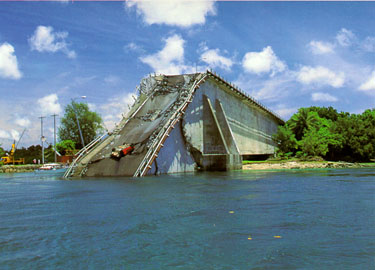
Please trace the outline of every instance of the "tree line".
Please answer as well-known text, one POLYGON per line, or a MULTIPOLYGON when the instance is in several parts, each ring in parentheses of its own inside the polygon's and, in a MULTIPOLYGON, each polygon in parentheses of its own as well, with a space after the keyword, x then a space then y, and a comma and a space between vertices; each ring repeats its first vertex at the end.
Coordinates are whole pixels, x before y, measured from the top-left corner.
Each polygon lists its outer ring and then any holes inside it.
MULTIPOLYGON (((77 117, 79 122, 83 138, 85 144, 87 144, 105 131, 102 125, 103 121, 98 113, 91 111, 86 103, 78 103, 73 101, 65 107, 65 111, 58 129, 58 135, 59 141, 56 145, 57 151, 62 155, 75 153, 79 149, 83 148, 81 141, 77 121, 77 117)), ((27 148, 23 147, 15 150, 15 159, 25 158, 25 164, 30 164, 34 163, 34 159, 37 162, 42 159, 42 145, 33 145, 27 148)), ((45 162, 54 162, 54 151, 52 145, 45 146, 45 162)), ((0 146, 0 157, 4 156, 11 151, 6 151, 0 146)))
POLYGON ((279 126, 277 133, 273 137, 274 141, 278 144, 277 154, 282 157, 299 157, 318 156, 328 160, 339 161, 368 161, 375 158, 375 109, 365 111, 361 114, 352 114, 345 112, 337 112, 337 110, 331 107, 310 107, 306 108, 300 108, 283 126, 279 126))

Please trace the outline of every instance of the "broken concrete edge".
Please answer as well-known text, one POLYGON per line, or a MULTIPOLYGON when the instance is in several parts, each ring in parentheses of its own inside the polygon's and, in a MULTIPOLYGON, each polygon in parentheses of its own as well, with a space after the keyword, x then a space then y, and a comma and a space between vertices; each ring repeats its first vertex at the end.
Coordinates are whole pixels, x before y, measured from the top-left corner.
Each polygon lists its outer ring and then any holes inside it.
POLYGON ((150 147, 144 158, 134 174, 134 177, 140 177, 145 176, 151 167, 159 152, 163 146, 163 144, 169 135, 169 134, 176 124, 176 123, 180 121, 188 105, 192 100, 195 91, 199 88, 200 84, 204 82, 207 76, 205 73, 196 73, 190 75, 196 75, 196 76, 187 96, 180 106, 159 132, 156 136, 156 138, 161 138, 158 140, 154 140, 154 143, 150 147))
MULTIPOLYGON (((179 108, 172 120, 166 123, 166 128, 158 130, 156 137, 152 139, 157 139, 149 149, 150 154, 146 154, 143 160, 140 164, 140 173, 135 173, 134 176, 144 176, 156 158, 158 153, 163 146, 163 142, 167 139, 168 135, 174 127, 175 124, 182 118, 183 113, 180 109, 186 108, 193 97, 194 93, 207 78, 220 82, 226 92, 233 92, 236 94, 240 94, 244 101, 261 109, 266 113, 269 114, 280 123, 284 122, 281 118, 251 97, 231 84, 227 82, 219 76, 209 71, 203 73, 185 74, 183 78, 188 77, 194 78, 194 83, 185 99, 185 95, 181 96, 184 100, 179 108)), ((114 135, 121 130, 134 115, 142 108, 149 98, 153 96, 157 85, 156 81, 163 81, 165 77, 171 78, 180 76, 182 75, 155 75, 154 77, 150 76, 146 78, 151 78, 150 83, 142 79, 139 89, 139 94, 137 98, 127 114, 123 118, 121 122, 115 128, 112 132, 114 135), (145 92, 145 88, 141 84, 149 83, 150 87, 145 92), (154 78, 154 84, 152 81, 154 78)), ((88 167, 89 162, 80 162, 81 167, 79 175, 83 176, 88 167)), ((205 167, 202 163, 206 162, 200 162, 201 166, 205 167)), ((213 112, 212 106, 210 103, 211 111, 213 112)), ((206 154, 200 153, 202 157, 206 154)), ((217 125, 218 120, 214 119, 217 125)), ((227 153, 228 154, 228 147, 226 147, 227 153)), ((166 86, 169 82, 165 82, 166 86)), ((224 134, 220 134, 222 138, 224 134)), ((209 154, 205 156, 208 158, 209 154)), ((154 142, 154 141, 155 140, 148 140, 154 142)), ((155 134, 152 134, 149 138, 155 134)))

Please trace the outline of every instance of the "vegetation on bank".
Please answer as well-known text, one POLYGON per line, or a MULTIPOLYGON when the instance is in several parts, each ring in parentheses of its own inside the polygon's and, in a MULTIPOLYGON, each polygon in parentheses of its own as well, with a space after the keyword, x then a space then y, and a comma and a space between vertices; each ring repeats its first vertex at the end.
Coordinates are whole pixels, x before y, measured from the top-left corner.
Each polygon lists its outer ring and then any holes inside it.
POLYGON ((103 123, 102 119, 98 113, 91 111, 86 103, 78 103, 73 101, 65 107, 65 112, 63 117, 62 117, 60 126, 58 129, 58 136, 61 141, 70 140, 74 142, 75 146, 79 149, 83 148, 82 144, 77 123, 77 117, 80 126, 83 138, 85 144, 87 144, 96 138, 100 134, 104 132, 103 123))
POLYGON ((319 157, 332 161, 365 162, 375 158, 375 109, 367 110, 361 114, 352 114, 344 112, 339 113, 332 107, 310 107, 306 108, 300 108, 298 112, 291 117, 284 125, 279 127, 277 133, 272 137, 278 146, 277 155, 282 158, 289 158, 291 157, 304 158, 311 156, 319 157))
MULTIPOLYGON (((73 101, 65 107, 65 114, 61 120, 61 124, 58 131, 59 142, 55 145, 57 150, 61 155, 74 155, 82 146, 77 121, 77 117, 80 124, 82 134, 85 144, 87 144, 105 131, 102 125, 103 122, 99 114, 90 110, 86 103, 78 103, 73 101)), ((15 154, 15 159, 24 158, 25 160, 25 164, 32 164, 37 163, 42 160, 42 145, 33 145, 26 148, 24 147, 16 149, 15 154)), ((52 145, 47 146, 45 145, 44 153, 45 159, 45 163, 52 162, 54 161, 54 151, 52 145)), ((4 156, 10 153, 10 151, 5 151, 0 145, 0 157, 4 156)), ((2 162, 0 160, 0 166, 3 166, 2 162)))

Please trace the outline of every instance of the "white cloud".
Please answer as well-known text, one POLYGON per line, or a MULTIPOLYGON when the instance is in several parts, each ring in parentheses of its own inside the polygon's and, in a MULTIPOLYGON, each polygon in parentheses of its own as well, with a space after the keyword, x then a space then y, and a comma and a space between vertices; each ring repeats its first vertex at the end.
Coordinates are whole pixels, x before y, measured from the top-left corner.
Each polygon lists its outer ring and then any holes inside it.
POLYGON ((0 129, 0 138, 3 139, 11 139, 11 136, 7 131, 0 129))
POLYGON ((125 94, 118 96, 110 98, 106 103, 99 106, 99 110, 103 118, 104 123, 105 127, 109 130, 113 129, 116 123, 120 123, 119 122, 125 114, 129 111, 129 107, 133 104, 135 100, 132 96, 136 97, 136 93, 125 93, 125 94))
POLYGON ((13 129, 11 131, 11 136, 13 140, 18 141, 20 138, 20 133, 17 131, 13 129))
POLYGON ((15 121, 16 124, 22 127, 28 127, 31 123, 29 119, 25 118, 17 118, 15 121))
POLYGON ((361 46, 363 49, 364 50, 368 52, 375 52, 375 37, 371 37, 369 36, 362 42, 361 46))
POLYGON ((144 52, 144 49, 140 46, 137 44, 133 42, 131 42, 129 43, 123 47, 123 49, 125 53, 134 52, 144 52))
POLYGON ((375 70, 368 79, 368 80, 359 86, 359 90, 364 91, 375 91, 375 70))
POLYGON ((41 52, 50 52, 54 53, 60 51, 66 54, 70 58, 76 58, 76 54, 75 51, 69 49, 65 39, 68 37, 68 32, 54 32, 52 26, 38 26, 35 31, 33 36, 29 39, 29 43, 31 48, 31 50, 35 50, 41 52))
POLYGON ((337 43, 344 47, 348 47, 352 45, 356 40, 356 37, 353 32, 344 28, 343 28, 337 33, 336 37, 337 43))
POLYGON ((289 71, 287 71, 270 78, 266 79, 259 77, 250 76, 247 74, 241 74, 235 82, 234 80, 234 84, 239 86, 239 88, 243 89, 249 93, 254 98, 263 102, 265 101, 279 103, 281 99, 286 98, 292 93, 296 94, 295 90, 297 86, 294 73, 289 71))
POLYGON ((335 102, 339 100, 335 97, 327 93, 317 92, 316 93, 312 93, 312 100, 315 101, 331 102, 335 102))
POLYGON ((18 66, 17 58, 14 54, 15 51, 13 46, 8 43, 4 43, 0 45, 0 77, 14 79, 20 79, 22 76, 21 72, 19 71, 18 66))
POLYGON ((49 95, 37 100, 37 102, 39 105, 42 113, 46 115, 48 114, 52 114, 56 113, 57 114, 61 113, 62 109, 61 106, 58 101, 58 97, 56 94, 52 94, 50 95, 49 95))
POLYGON ((104 78, 105 83, 112 84, 116 84, 120 82, 120 78, 118 76, 112 75, 110 75, 104 78))
POLYGON ((272 46, 268 46, 260 52, 250 52, 246 53, 243 59, 242 65, 246 72, 258 74, 272 72, 271 76, 286 69, 286 65, 280 60, 278 58, 274 53, 271 47, 272 46))
POLYGON ((289 118, 295 113, 298 111, 298 108, 290 108, 285 106, 287 105, 279 105, 275 112, 284 119, 288 119, 289 118))
POLYGON ((284 97, 290 93, 291 83, 292 82, 289 77, 290 76, 281 76, 283 77, 273 78, 260 83, 258 90, 254 91, 251 92, 252 96, 257 99, 259 100, 263 100, 276 101, 283 97, 284 97))
POLYGON ((335 73, 329 69, 321 66, 313 67, 307 66, 303 66, 297 74, 297 80, 303 84, 329 85, 335 88, 338 88, 343 86, 345 81, 345 76, 343 72, 339 73, 335 73))
POLYGON ((178 35, 173 35, 165 40, 165 47, 157 53, 139 58, 143 63, 147 64, 153 68, 154 72, 158 73, 169 74, 180 74, 186 72, 191 72, 194 70, 192 67, 184 65, 184 45, 185 41, 178 35))
POLYGON ((145 22, 150 25, 153 24, 163 24, 182 27, 189 27, 196 24, 204 24, 206 20, 207 15, 216 15, 215 0, 155 0, 151 1, 139 0, 131 0, 133 1, 126 0, 126 7, 129 8, 135 7, 138 14, 142 16, 145 22))
POLYGON ((326 54, 333 53, 334 51, 334 45, 331 43, 327 42, 317 41, 314 40, 309 43, 310 50, 313 52, 311 53, 319 55, 322 54, 326 54))
POLYGON ((230 58, 220 55, 220 50, 218 49, 212 49, 208 50, 208 49, 204 51, 200 58, 203 61, 207 63, 210 67, 214 68, 218 67, 226 70, 230 70, 231 66, 232 68, 233 62, 230 58))
POLYGON ((87 103, 88 107, 90 111, 96 111, 97 107, 97 105, 93 103, 87 103))

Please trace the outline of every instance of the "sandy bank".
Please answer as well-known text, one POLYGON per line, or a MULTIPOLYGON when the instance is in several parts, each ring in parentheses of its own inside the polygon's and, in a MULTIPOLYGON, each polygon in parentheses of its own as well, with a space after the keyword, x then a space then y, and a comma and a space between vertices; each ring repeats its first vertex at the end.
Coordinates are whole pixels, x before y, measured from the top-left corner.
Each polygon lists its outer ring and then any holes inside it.
POLYGON ((243 165, 243 170, 264 170, 287 169, 304 169, 327 168, 352 168, 371 167, 375 167, 375 164, 372 165, 356 163, 338 162, 311 162, 305 161, 307 162, 301 161, 289 161, 285 162, 270 162, 252 163, 243 165))

